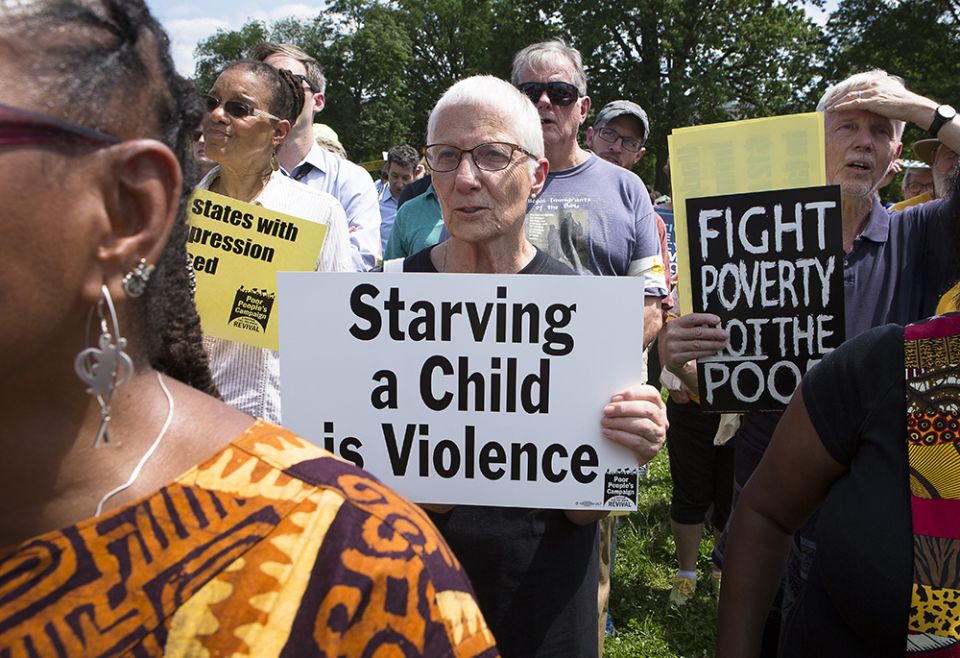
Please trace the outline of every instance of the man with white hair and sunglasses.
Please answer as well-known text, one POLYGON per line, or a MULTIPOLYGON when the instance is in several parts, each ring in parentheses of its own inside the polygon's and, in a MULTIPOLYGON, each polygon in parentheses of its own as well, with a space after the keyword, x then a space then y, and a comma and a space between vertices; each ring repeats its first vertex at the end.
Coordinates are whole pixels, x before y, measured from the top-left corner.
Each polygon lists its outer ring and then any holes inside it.
POLYGON ((530 204, 527 220, 527 234, 531 242, 582 274, 642 277, 643 284, 644 322, 642 341, 645 347, 652 342, 661 326, 660 299, 666 295, 666 281, 655 215, 646 187, 637 175, 582 148, 578 141, 579 130, 589 114, 591 105, 580 53, 560 40, 533 44, 520 51, 514 58, 511 81, 535 106, 540 118, 546 157, 550 165, 550 172, 542 190, 530 204))

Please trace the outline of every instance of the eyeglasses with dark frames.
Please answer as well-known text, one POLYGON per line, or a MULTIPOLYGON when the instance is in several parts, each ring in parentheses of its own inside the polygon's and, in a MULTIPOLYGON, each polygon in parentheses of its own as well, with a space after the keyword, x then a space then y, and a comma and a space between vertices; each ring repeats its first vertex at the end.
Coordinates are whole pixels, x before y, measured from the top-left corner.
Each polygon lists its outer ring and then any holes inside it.
POLYGON ((423 151, 428 166, 432 172, 439 173, 451 172, 458 168, 464 155, 469 153, 478 168, 485 171, 499 171, 505 169, 513 160, 514 153, 518 151, 527 156, 536 160, 537 156, 516 144, 504 142, 486 142, 475 146, 470 149, 463 149, 447 144, 435 144, 427 145, 423 151))
POLYGON ((42 143, 55 144, 67 142, 84 143, 100 146, 111 146, 123 141, 112 135, 63 120, 27 110, 0 104, 0 145, 33 144, 42 143))
POLYGON ((235 100, 222 101, 211 94, 207 94, 204 98, 207 112, 212 112, 222 105, 226 113, 235 118, 242 119, 252 115, 258 118, 266 118, 279 121, 279 117, 267 112, 253 107, 244 102, 235 100))
POLYGON ((643 139, 627 137, 620 134, 616 131, 607 127, 602 127, 596 132, 599 138, 609 143, 613 144, 619 139, 623 148, 627 151, 637 153, 643 145, 643 139))
POLYGON ((320 91, 305 75, 293 73, 289 72, 297 79, 302 83, 305 84, 310 91, 315 94, 318 94, 320 91))
POLYGON ((517 88, 535 104, 538 103, 545 90, 551 103, 560 106, 568 106, 582 96, 577 87, 570 83, 559 81, 553 81, 551 82, 530 82, 518 84, 517 88))

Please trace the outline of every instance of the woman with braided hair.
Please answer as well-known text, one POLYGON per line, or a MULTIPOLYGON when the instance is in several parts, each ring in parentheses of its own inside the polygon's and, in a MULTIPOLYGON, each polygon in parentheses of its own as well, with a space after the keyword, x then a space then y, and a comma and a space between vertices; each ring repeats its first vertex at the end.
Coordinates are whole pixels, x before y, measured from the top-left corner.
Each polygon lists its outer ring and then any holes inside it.
MULTIPOLYGON (((291 180, 279 168, 275 154, 302 110, 304 99, 303 83, 289 71, 254 60, 242 60, 225 66, 205 98, 206 110, 202 123, 206 157, 219 164, 199 182, 198 187, 232 198, 261 205, 266 208, 327 225, 328 230, 315 267, 319 271, 353 271, 345 211, 334 196, 291 180)), ((215 382, 227 403, 254 416, 280 423, 280 362, 278 352, 208 336, 205 341, 215 382)))
MULTIPOLYGON (((216 399, 199 331, 186 255, 185 182, 192 177, 192 137, 202 115, 194 90, 174 72, 166 36, 140 0, 0 0, 0 285, 0 411, 2 415, 0 475, 0 656, 394 655, 417 656, 497 656, 497 650, 458 563, 423 513, 369 476, 278 426, 252 418, 216 399)), ((243 101, 277 114, 264 87, 243 89, 243 101)), ((222 185, 235 165, 225 145, 222 185)), ((241 90, 213 89, 231 101, 241 90)), ((272 119, 264 131, 268 143, 278 122, 272 119)))

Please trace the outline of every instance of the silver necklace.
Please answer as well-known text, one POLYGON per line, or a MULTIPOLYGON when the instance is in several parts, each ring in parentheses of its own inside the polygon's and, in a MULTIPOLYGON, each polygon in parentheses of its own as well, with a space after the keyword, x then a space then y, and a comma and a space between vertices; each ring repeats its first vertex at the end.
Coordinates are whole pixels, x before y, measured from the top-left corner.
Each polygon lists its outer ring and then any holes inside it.
POLYGON ((145 464, 154 453, 164 437, 173 419, 175 408, 174 400, 160 373, 156 372, 159 384, 167 400, 168 410, 166 418, 158 435, 136 465, 127 481, 123 484, 106 493, 97 505, 95 516, 100 516, 104 506, 109 499, 132 486, 139 477, 145 464))

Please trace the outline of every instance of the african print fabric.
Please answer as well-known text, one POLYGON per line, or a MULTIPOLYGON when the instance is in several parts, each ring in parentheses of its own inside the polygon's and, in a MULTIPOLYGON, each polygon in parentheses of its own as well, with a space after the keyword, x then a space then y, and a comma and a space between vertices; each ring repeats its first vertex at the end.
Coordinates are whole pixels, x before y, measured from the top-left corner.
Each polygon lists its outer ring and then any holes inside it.
POLYGON ((257 658, 319 656, 484 656, 499 655, 459 564, 423 512, 362 471, 277 426, 258 421, 222 451, 157 492, 127 506, 0 551, 0 657, 67 656, 247 656, 257 658))
POLYGON ((904 329, 907 418, 907 445, 909 462, 912 523, 914 535, 914 575, 908 631, 907 654, 922 656, 960 656, 960 313, 932 318, 904 329))

